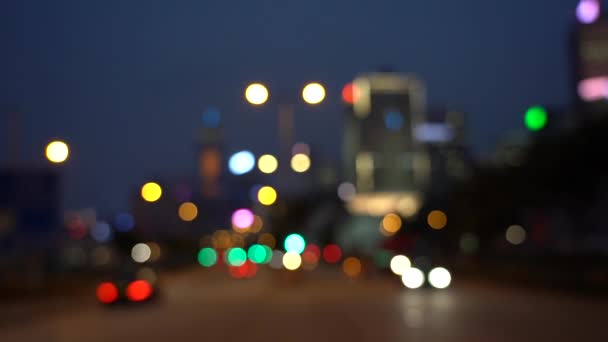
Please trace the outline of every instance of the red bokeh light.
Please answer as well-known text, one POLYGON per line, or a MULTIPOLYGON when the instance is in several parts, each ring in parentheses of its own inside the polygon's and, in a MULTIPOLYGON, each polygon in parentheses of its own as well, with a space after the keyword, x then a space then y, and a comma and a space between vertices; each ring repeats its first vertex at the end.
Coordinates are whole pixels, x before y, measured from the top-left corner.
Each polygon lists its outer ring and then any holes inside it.
POLYGON ((321 252, 320 247, 314 244, 309 244, 305 249, 305 251, 309 252, 315 255, 317 258, 318 260, 321 256, 321 252))
POLYGON ((323 250, 323 256, 324 260, 328 263, 335 263, 339 262, 342 256, 342 252, 339 246, 334 244, 330 244, 332 245, 327 245, 323 250))
POLYGON ((353 85, 353 83, 349 83, 344 86, 344 87, 342 91, 342 98, 344 102, 351 105, 355 102, 357 101, 360 96, 360 92, 358 88, 353 85))
POLYGON ((258 266, 254 263, 248 261, 243 264, 244 265, 238 266, 233 266, 229 267, 229 272, 231 276, 237 279, 248 278, 252 278, 256 275, 258 270, 258 266))
POLYGON ((98 299, 101 303, 108 304, 115 302, 118 298, 118 288, 113 283, 105 282, 100 284, 97 288, 96 294, 98 299))
POLYGON ((131 282, 128 286, 126 292, 127 298, 132 301, 137 302, 143 301, 151 297, 153 290, 152 286, 148 282, 144 280, 136 280, 138 281, 131 282))

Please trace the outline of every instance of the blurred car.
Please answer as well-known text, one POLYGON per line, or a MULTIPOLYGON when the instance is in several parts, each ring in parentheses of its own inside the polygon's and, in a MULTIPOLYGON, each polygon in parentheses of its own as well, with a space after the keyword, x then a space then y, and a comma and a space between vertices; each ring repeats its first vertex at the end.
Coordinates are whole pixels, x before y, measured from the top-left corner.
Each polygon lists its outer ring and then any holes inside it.
POLYGON ((100 304, 109 305, 123 303, 139 303, 151 301, 158 296, 158 291, 157 273, 152 267, 135 268, 123 269, 119 271, 109 280, 103 281, 97 285, 96 297, 100 304))

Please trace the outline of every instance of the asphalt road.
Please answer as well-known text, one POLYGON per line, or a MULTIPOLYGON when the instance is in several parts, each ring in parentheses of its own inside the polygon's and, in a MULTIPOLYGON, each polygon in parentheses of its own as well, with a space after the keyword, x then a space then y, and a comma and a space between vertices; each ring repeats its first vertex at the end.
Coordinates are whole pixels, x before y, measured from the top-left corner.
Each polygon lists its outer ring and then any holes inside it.
POLYGON ((485 341, 608 341, 608 301, 596 298, 526 290, 469 282, 456 278, 453 287, 444 291, 422 290, 407 290, 389 278, 348 280, 336 270, 294 273, 265 271, 253 280, 232 280, 224 272, 192 269, 162 276, 162 294, 157 302, 134 306, 108 308, 95 304, 92 288, 90 296, 74 295, 9 305, 2 308, 0 327, 0 341, 204 341, 485 341))

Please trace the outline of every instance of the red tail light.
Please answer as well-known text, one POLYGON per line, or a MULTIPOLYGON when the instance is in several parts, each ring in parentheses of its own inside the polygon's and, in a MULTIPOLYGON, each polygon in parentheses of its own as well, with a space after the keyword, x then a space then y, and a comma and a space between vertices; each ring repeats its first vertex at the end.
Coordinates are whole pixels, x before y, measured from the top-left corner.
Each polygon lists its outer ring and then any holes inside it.
POLYGON ((151 285, 147 281, 143 280, 138 280, 130 283, 126 290, 126 295, 128 299, 132 301, 137 302, 143 301, 150 298, 153 293, 153 289, 151 285))
POLYGON ((118 298, 119 293, 118 292, 118 288, 113 283, 105 282, 100 284, 97 288, 97 297, 100 302, 105 304, 109 304, 115 302, 118 298))

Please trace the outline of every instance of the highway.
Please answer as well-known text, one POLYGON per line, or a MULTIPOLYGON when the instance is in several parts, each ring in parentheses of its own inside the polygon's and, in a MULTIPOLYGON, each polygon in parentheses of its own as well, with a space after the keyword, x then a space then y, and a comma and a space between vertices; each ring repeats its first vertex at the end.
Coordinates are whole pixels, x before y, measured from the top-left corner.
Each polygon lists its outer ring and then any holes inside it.
POLYGON ((297 272, 262 270, 255 279, 233 280, 221 269, 211 270, 194 268, 161 275, 161 292, 157 301, 141 305, 103 307, 95 302, 93 287, 77 294, 5 305, 0 316, 0 341, 207 341, 491 341, 608 341, 608 329, 605 323, 608 312, 608 301, 604 299, 528 290, 455 279, 453 286, 442 291, 428 289, 408 290, 390 277, 379 277, 354 280, 348 279, 336 269, 297 272))

